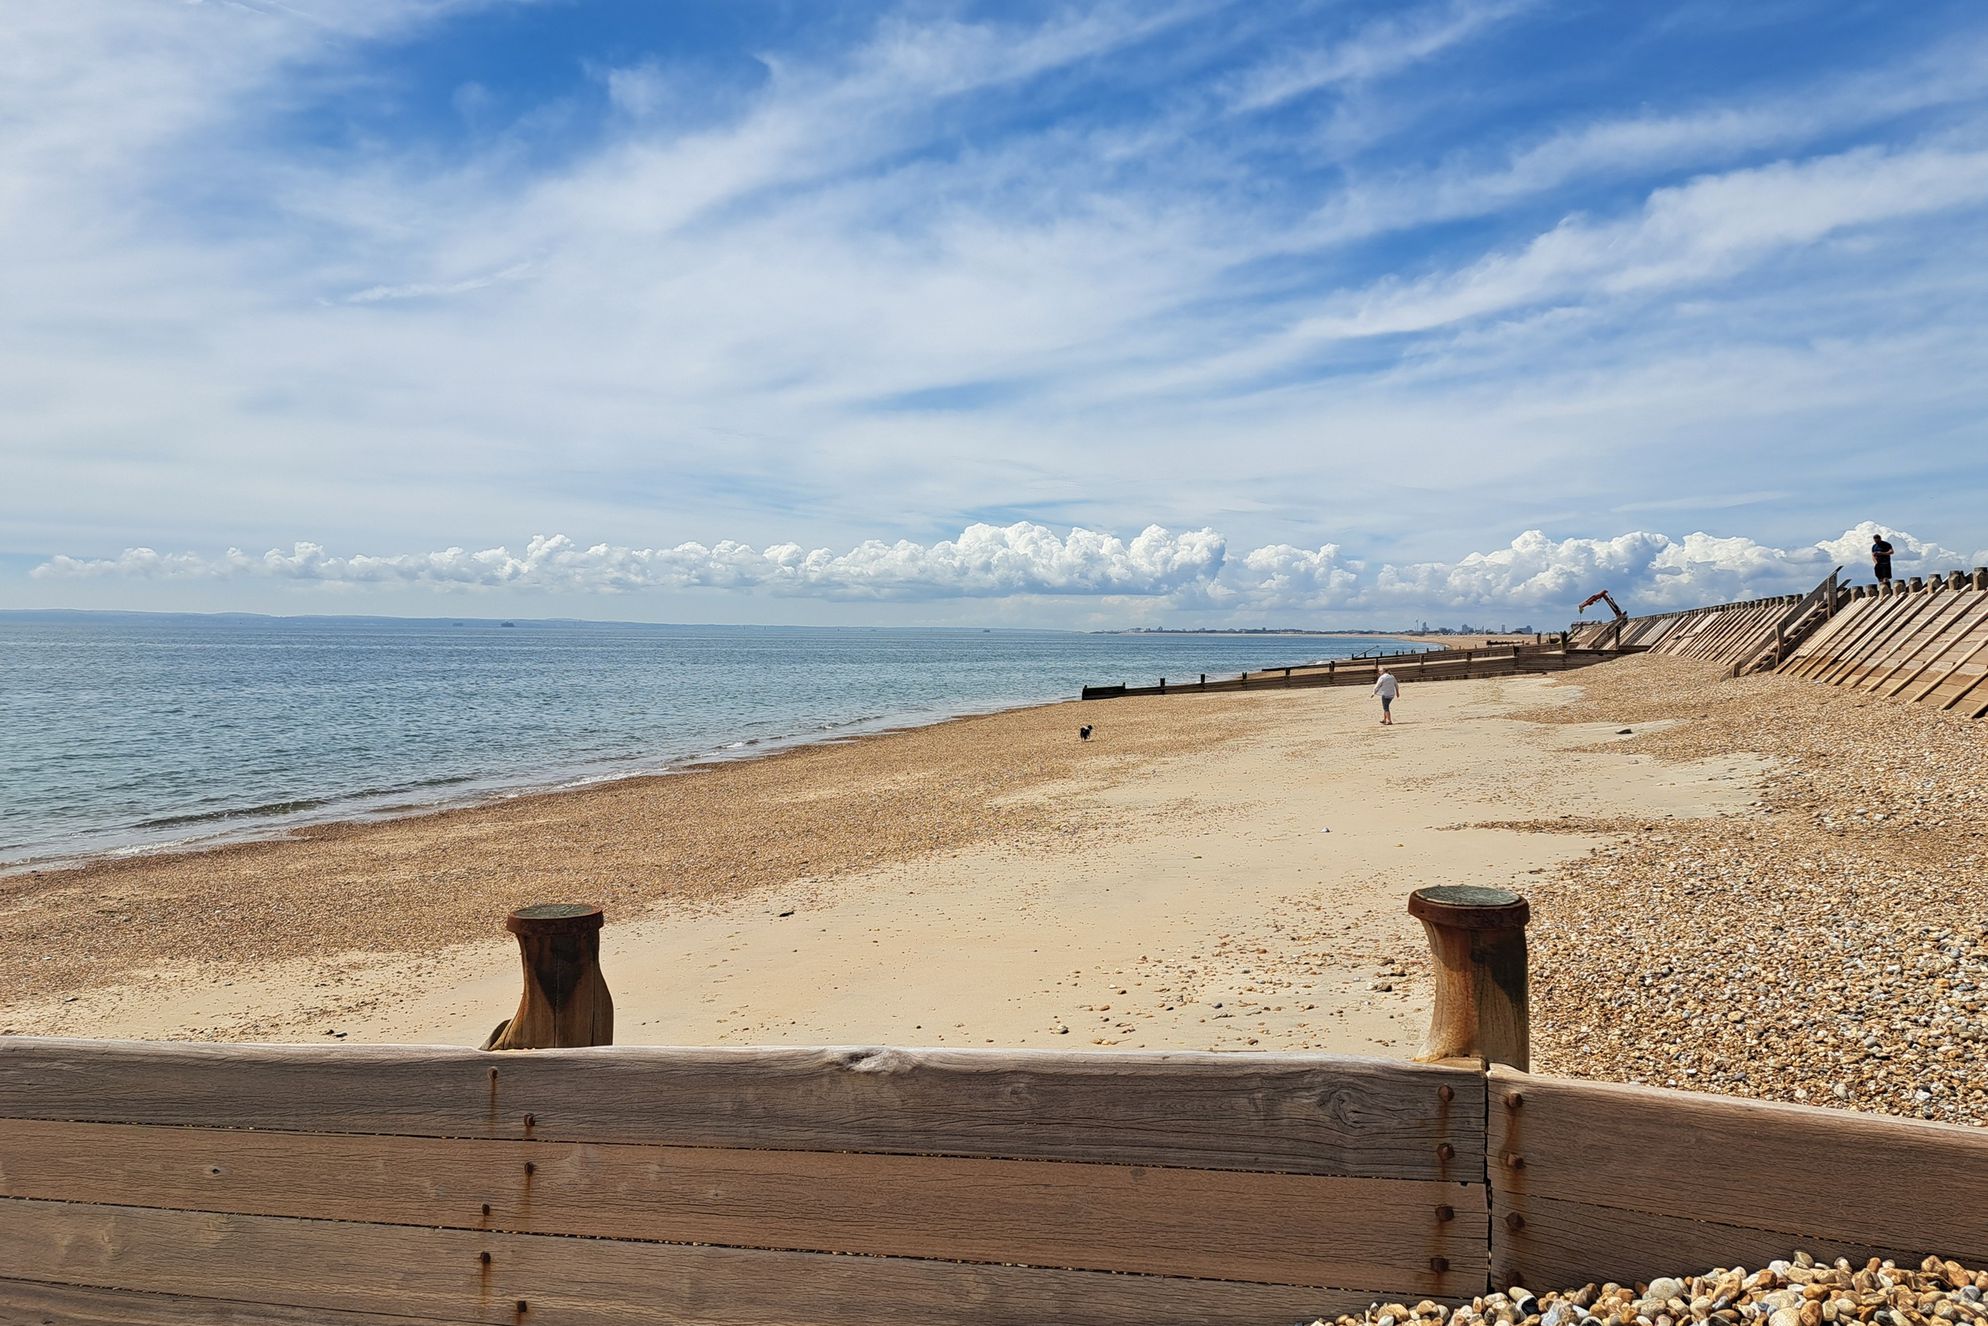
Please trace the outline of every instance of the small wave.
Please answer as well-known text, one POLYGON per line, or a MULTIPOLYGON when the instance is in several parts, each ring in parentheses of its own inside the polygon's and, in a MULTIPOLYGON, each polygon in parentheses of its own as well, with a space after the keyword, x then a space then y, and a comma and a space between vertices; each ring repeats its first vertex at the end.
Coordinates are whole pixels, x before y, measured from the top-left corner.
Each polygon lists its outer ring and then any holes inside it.
POLYGON ((209 823, 240 818, 258 818, 297 813, 333 804, 332 798, 306 798, 266 803, 254 806, 227 808, 213 811, 167 816, 138 821, 134 827, 142 829, 167 828, 209 823))
POLYGON ((240 819, 254 819, 284 816, 387 797, 400 796, 425 790, 461 785, 475 781, 477 775, 449 775, 386 786, 365 788, 332 796, 293 799, 152 818, 136 822, 132 827, 139 829, 171 828, 240 819))

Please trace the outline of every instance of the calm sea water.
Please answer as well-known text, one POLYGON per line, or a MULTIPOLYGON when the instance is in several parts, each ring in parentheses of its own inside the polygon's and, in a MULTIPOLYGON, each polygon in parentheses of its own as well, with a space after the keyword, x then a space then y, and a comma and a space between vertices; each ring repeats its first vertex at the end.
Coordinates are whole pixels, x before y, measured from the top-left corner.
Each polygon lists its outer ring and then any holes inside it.
POLYGON ((484 621, 0 614, 0 867, 281 830, 303 822, 403 813, 453 802, 644 772, 972 712, 1075 696, 1081 684, 1220 674, 1354 654, 1385 642, 1370 638, 1135 636, 1013 631, 795 628, 484 621))

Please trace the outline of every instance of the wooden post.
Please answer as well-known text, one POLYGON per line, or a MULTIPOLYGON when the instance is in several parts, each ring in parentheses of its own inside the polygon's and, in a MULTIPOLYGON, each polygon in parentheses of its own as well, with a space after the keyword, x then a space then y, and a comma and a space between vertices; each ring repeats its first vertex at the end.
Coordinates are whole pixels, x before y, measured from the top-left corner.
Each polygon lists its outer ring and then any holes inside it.
POLYGON ((1207 674, 1203 673, 1200 676, 1200 686, 1204 688, 1207 684, 1207 674))
POLYGON ((1477 1058, 1529 1071, 1529 1008, 1526 930, 1530 905, 1519 894, 1500 888, 1469 886, 1427 886, 1411 893, 1407 908, 1424 926, 1435 964, 1435 996, 1428 1036, 1418 1059, 1425 1062, 1456 1058, 1477 1058))
POLYGON ((1947 585, 1949 590, 1958 591, 1966 588, 1966 577, 1963 572, 1956 570, 1947 574, 1947 585))
POLYGON ((1975 591, 1988 590, 1988 567, 1976 567, 1973 572, 1972 582, 1975 591))
POLYGON ((1912 576, 1907 583, 1909 590, 1913 592, 1918 592, 1923 590, 1925 586, 1924 577, 1916 576, 1912 576))
POLYGON ((580 1047, 612 1044, 614 1006, 599 965, 599 934, 604 920, 601 909, 581 904, 544 904, 516 909, 506 917, 505 928, 518 936, 524 973, 524 992, 516 1014, 495 1028, 481 1049, 500 1050, 580 1047))
POLYGON ((1163 695, 1166 693, 1166 679, 1162 676, 1159 680, 1158 692, 1163 695))

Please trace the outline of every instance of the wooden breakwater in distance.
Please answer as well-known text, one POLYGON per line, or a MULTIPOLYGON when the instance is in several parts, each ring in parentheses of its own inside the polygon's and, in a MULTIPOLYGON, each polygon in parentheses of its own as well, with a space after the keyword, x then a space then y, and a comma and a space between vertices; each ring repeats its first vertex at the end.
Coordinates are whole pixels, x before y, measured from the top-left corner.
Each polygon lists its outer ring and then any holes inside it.
MULTIPOLYGON (((1631 618, 1617 628, 1624 643, 1656 653, 1709 660, 1725 665, 1730 676, 1765 670, 1953 710, 1974 718, 1988 717, 1988 566, 1870 585, 1845 585, 1838 570, 1808 593, 1631 618)), ((1568 636, 1577 648, 1611 630, 1613 623, 1595 623, 1575 628, 1568 636)))
POLYGON ((1086 700, 1139 696, 1193 694, 1300 687, 1339 686, 1373 686, 1382 668, 1390 669, 1403 684, 1558 671, 1583 666, 1630 650, 1563 647, 1560 636, 1550 636, 1541 644, 1511 643, 1467 649, 1447 649, 1333 660, 1323 663, 1264 669, 1230 677, 1213 677, 1203 674, 1181 678, 1162 678, 1154 685, 1113 684, 1084 686, 1079 697, 1086 700))
POLYGON ((1916 578, 1883 592, 1876 586, 1860 587, 1845 598, 1827 624, 1798 645, 1778 670, 1786 674, 1956 711, 1976 720, 1988 715, 1988 566, 1936 577, 1916 578))
POLYGON ((1428 1064, 1321 1055, 825 1048, 589 1048, 488 1052, 436 1047, 239 1046, 0 1037, 0 1322, 246 1326, 424 1326, 431 1323, 737 1326, 915 1321, 943 1326, 1139 1326, 1182 1321, 1260 1326, 1357 1310, 1375 1301, 1462 1301, 1491 1289, 1627 1282, 1790 1255, 1988 1260, 1988 1130, 1535 1075, 1510 1065, 1526 1057, 1525 901, 1502 889, 1418 889, 1439 979, 1428 1064))

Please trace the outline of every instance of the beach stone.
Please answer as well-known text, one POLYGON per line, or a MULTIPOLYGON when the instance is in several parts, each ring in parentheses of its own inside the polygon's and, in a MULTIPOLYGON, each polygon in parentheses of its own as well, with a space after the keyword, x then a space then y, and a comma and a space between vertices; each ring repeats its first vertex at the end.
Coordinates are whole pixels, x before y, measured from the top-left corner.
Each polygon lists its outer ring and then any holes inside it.
POLYGON ((1671 1277, 1659 1277, 1650 1281, 1645 1294, 1646 1298, 1665 1302, 1678 1297, 1683 1293, 1685 1286, 1681 1280, 1671 1277))

